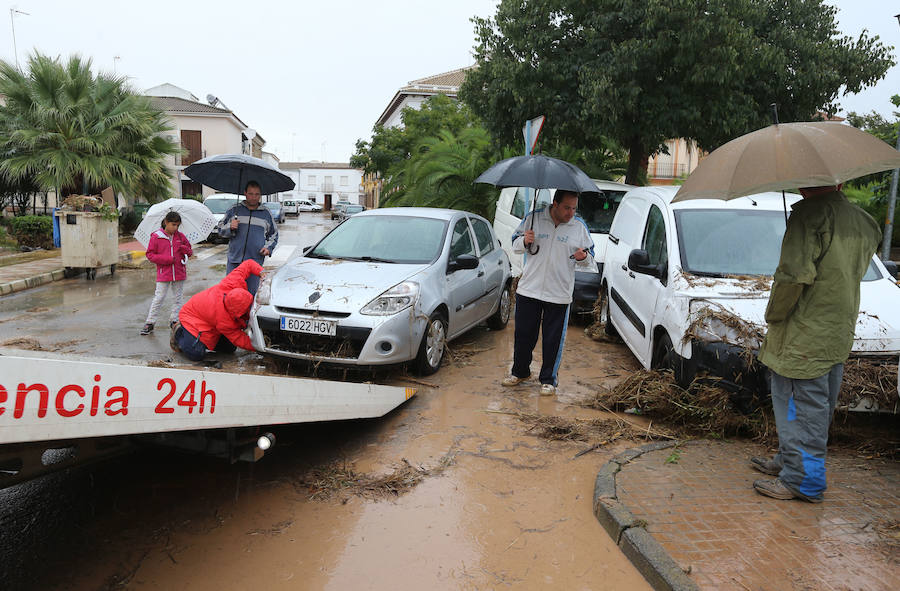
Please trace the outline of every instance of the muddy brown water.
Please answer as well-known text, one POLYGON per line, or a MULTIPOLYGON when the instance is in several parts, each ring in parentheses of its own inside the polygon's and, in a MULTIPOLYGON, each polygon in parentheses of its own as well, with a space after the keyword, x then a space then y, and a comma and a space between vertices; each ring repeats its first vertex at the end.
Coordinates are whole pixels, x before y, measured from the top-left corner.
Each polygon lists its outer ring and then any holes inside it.
POLYGON ((450 361, 436 374, 411 385, 402 370, 387 373, 387 382, 419 387, 418 395, 391 414, 378 420, 291 426, 277 430, 278 443, 259 464, 231 464, 204 457, 150 450, 90 468, 48 478, 50 488, 32 496, 32 515, 8 520, 2 537, 14 535, 13 526, 32 530, 30 556, 12 556, 22 574, 21 587, 46 589, 304 589, 649 589, 647 583, 617 548, 592 514, 593 482, 600 467, 623 446, 605 448, 574 458, 591 443, 549 441, 532 436, 510 410, 590 419, 601 414, 573 404, 638 368, 625 347, 588 340, 577 325, 570 326, 560 377, 559 397, 540 397, 535 381, 509 390, 499 385, 511 362, 513 324, 502 332, 479 328, 451 344, 450 361), (389 474, 405 461, 428 470, 451 461, 404 494, 365 498, 343 490, 326 501, 311 500, 310 469, 341 465, 366 475, 389 474))

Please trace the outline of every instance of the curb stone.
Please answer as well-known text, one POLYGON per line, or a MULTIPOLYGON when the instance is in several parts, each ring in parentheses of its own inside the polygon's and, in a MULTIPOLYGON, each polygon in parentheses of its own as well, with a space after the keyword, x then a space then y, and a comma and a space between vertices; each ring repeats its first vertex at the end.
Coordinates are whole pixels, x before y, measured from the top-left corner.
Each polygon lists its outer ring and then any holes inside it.
MULTIPOLYGON (((0 283, 0 296, 6 295, 52 282, 61 280, 65 278, 65 272, 63 267, 57 269, 30 277, 11 281, 4 283, 0 283)), ((145 256, 143 251, 131 251, 127 252, 120 252, 119 257, 119 263, 129 262, 139 260, 145 256)))
POLYGON ((615 476, 624 465, 645 453, 676 446, 679 442, 673 441, 651 443, 624 451, 614 457, 601 468, 595 481, 593 507, 595 516, 620 549, 656 591, 698 591, 699 587, 688 576, 659 543, 644 527, 644 523, 637 519, 626 506, 619 501, 616 495, 616 487, 615 476))

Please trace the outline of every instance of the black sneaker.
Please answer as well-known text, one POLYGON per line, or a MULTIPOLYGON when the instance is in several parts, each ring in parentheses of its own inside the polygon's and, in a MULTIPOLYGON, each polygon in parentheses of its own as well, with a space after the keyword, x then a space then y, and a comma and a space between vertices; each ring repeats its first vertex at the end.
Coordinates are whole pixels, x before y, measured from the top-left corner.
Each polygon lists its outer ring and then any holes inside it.
POLYGON ((149 335, 154 329, 154 324, 150 323, 146 323, 142 328, 140 331, 140 335, 149 335))

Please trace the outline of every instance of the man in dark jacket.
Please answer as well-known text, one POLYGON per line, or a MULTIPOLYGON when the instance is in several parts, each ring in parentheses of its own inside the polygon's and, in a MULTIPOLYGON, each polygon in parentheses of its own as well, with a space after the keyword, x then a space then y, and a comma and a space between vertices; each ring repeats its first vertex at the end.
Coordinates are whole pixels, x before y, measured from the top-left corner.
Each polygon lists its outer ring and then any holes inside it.
MULTIPOLYGON (((255 181, 248 181, 245 190, 245 200, 229 209, 225 214, 219 225, 219 236, 229 239, 226 273, 230 273, 245 260, 253 260, 262 265, 266 256, 270 256, 278 243, 278 232, 276 224, 269 210, 260 205, 261 193, 259 184, 255 181)), ((252 274, 247 280, 247 290, 255 296, 259 283, 259 278, 252 274)))

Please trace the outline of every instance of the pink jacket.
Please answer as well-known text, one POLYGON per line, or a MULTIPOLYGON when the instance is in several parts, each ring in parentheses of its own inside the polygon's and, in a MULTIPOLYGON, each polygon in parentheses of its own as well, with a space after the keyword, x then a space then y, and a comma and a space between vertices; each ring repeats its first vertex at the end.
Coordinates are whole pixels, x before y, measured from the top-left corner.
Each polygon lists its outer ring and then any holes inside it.
POLYGON ((171 238, 160 228, 152 233, 146 253, 146 258, 157 265, 157 282, 167 282, 184 280, 186 276, 186 267, 182 260, 184 255, 191 256, 193 252, 190 244, 184 233, 176 232, 171 238))

